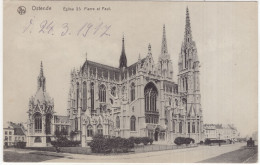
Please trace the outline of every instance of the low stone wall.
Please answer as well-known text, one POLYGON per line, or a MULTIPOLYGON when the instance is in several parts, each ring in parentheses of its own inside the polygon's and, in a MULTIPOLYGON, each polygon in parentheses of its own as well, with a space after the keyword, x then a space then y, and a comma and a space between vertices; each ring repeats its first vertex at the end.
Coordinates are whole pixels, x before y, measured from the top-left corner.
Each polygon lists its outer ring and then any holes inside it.
MULTIPOLYGON (((86 147, 60 147, 60 152, 62 153, 66 153, 81 154, 90 154, 92 153, 90 148, 86 147)), ((36 150, 41 151, 45 151, 56 152, 56 151, 55 147, 27 147, 26 149, 36 150)))
MULTIPOLYGON (((155 144, 151 145, 147 144, 149 145, 138 145, 131 149, 131 152, 140 153, 157 151, 170 150, 180 149, 187 148, 197 147, 198 146, 197 144, 183 145, 178 146, 176 145, 163 145, 155 144)), ((81 154, 89 155, 90 154, 96 154, 91 152, 91 148, 87 147, 60 147, 60 152, 63 153, 81 154)), ((41 151, 45 151, 56 152, 56 151, 55 147, 26 147, 26 149, 36 150, 41 151)))
POLYGON ((179 145, 163 145, 157 144, 159 145, 146 145, 134 146, 136 147, 132 149, 133 152, 138 153, 149 152, 156 151, 171 150, 180 149, 187 148, 191 148, 199 146, 197 144, 183 145, 177 146, 179 145))

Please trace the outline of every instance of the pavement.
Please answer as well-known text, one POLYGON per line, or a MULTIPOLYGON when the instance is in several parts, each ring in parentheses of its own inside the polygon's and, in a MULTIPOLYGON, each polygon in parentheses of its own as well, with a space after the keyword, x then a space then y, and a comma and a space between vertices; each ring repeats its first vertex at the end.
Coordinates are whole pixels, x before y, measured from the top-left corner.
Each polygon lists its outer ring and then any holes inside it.
MULTIPOLYGON (((169 150, 153 152, 125 154, 111 155, 86 155, 78 154, 60 153, 40 151, 24 150, 15 151, 22 153, 27 152, 29 155, 32 151, 34 155, 39 155, 43 156, 44 155, 53 157, 51 159, 43 160, 43 162, 77 162, 100 163, 185 163, 193 163, 198 162, 219 156, 223 154, 238 150, 242 147, 246 145, 245 143, 237 143, 235 144, 226 145, 218 146, 201 146, 193 148, 189 148, 173 150, 169 150)), ((8 151, 7 149, 3 151, 8 151)), ((255 155, 249 155, 254 156, 255 155)))

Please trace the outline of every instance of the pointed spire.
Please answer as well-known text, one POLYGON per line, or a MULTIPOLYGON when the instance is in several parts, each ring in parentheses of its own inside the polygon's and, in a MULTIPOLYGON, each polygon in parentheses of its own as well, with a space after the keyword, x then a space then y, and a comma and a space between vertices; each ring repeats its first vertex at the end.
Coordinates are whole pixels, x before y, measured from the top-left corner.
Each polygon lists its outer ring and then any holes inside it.
POLYGON ((44 76, 43 73, 43 65, 41 60, 40 71, 40 75, 38 76, 43 77, 44 76))
POLYGON ((125 41, 124 36, 123 34, 122 43, 122 48, 119 64, 119 68, 127 67, 127 60, 125 52, 125 50, 124 39, 125 41))
POLYGON ((44 92, 45 90, 45 78, 43 72, 43 65, 41 60, 40 71, 40 73, 38 77, 38 90, 41 88, 44 92))
POLYGON ((165 25, 163 25, 163 33, 162 40, 161 51, 161 55, 163 55, 168 54, 167 43, 166 36, 165 25))
POLYGON ((190 21, 189 12, 188 6, 186 9, 186 20, 185 31, 185 35, 184 42, 188 42, 192 41, 192 34, 190 21))
POLYGON ((152 55, 151 48, 151 44, 149 42, 148 49, 148 56, 152 55))

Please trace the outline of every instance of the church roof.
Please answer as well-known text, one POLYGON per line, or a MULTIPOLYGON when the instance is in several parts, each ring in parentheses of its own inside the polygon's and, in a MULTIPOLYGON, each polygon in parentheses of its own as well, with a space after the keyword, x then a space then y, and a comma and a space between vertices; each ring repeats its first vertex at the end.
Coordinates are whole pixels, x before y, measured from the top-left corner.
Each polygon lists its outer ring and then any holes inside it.
POLYGON ((34 104, 37 104, 39 100, 40 105, 41 104, 45 102, 50 103, 52 102, 52 100, 50 96, 49 96, 47 92, 46 92, 41 89, 39 89, 36 93, 34 99, 34 104))

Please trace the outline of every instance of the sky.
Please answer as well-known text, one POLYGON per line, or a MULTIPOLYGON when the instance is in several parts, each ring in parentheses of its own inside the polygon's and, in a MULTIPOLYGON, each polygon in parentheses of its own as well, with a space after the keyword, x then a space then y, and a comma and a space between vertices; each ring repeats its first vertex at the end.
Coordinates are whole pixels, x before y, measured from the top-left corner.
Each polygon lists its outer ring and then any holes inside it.
POLYGON ((56 113, 62 115, 66 115, 68 93, 70 86, 70 73, 72 69, 81 67, 86 59, 86 52, 89 60, 113 66, 118 68, 121 49, 122 36, 125 35, 125 47, 128 65, 138 61, 139 53, 142 58, 147 55, 148 44, 151 44, 154 61, 157 62, 160 54, 163 27, 165 23, 168 50, 170 54, 174 69, 174 78, 176 82, 178 72, 177 63, 184 35, 186 7, 188 6, 190 15, 193 40, 196 42, 200 64, 200 75, 201 101, 203 113, 204 123, 234 124, 243 135, 250 135, 257 130, 258 113, 257 106, 257 2, 146 2, 79 2, 39 2, 25 1, 23 5, 26 9, 26 13, 22 16, 16 12, 20 4, 14 1, 4 1, 4 96, 3 121, 26 122, 28 117, 28 108, 29 98, 35 94, 37 89, 37 80, 40 70, 40 62, 43 61, 44 73, 46 80, 46 88, 50 96, 54 98, 56 113), (52 10, 31 10, 40 6, 49 6, 52 10))

